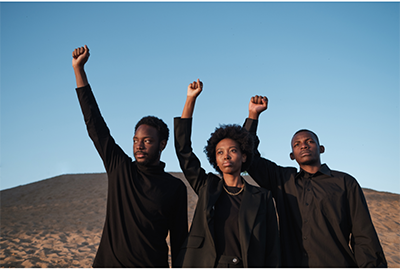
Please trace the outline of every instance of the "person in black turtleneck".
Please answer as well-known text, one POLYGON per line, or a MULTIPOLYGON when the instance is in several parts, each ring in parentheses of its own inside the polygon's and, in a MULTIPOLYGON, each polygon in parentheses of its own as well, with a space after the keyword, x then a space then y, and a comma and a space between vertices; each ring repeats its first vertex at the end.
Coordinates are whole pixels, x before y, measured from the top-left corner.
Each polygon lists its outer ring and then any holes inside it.
POLYGON ((107 212, 102 237, 92 267, 169 267, 168 258, 168 246, 166 240, 169 231, 171 247, 172 267, 176 266, 176 257, 180 247, 185 239, 188 230, 187 215, 187 194, 186 187, 181 180, 172 176, 164 171, 165 164, 160 161, 160 156, 167 143, 169 132, 167 125, 161 120, 153 116, 144 117, 137 123, 133 140, 134 163, 115 142, 101 114, 84 71, 84 66, 89 57, 89 50, 86 45, 74 50, 72 63, 75 74, 77 86, 76 90, 89 135, 103 161, 108 177, 107 212))
POLYGON ((271 193, 265 189, 248 184, 241 175, 251 163, 253 155, 253 143, 254 139, 248 131, 238 125, 224 125, 216 129, 207 143, 205 150, 208 159, 213 167, 218 171, 222 178, 212 173, 206 173, 191 148, 192 117, 196 100, 203 87, 202 82, 198 80, 188 86, 186 102, 181 117, 174 118, 175 149, 182 170, 186 178, 198 196, 198 200, 190 232, 177 258, 177 264, 185 268, 192 267, 212 268, 217 267, 280 267, 280 251, 279 236, 276 215, 271 193))

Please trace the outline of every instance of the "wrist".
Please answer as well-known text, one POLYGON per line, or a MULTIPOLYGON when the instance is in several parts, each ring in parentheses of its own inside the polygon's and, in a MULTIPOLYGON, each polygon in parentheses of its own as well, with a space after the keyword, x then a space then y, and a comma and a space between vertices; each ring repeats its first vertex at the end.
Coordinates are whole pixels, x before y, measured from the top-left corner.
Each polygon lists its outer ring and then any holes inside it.
POLYGON ((73 65, 73 69, 76 71, 84 71, 84 65, 73 65))
POLYGON ((258 120, 260 114, 256 112, 249 111, 249 115, 248 118, 251 119, 258 120))
POLYGON ((186 102, 195 102, 197 98, 197 96, 188 96, 187 95, 186 102))

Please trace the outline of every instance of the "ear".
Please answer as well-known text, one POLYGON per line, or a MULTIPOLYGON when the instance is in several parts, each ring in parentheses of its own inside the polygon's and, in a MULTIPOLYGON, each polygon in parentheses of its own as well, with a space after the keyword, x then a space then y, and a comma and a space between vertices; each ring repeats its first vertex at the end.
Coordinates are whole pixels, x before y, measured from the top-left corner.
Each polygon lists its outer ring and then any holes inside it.
POLYGON ((293 153, 291 152, 289 155, 291 160, 294 160, 295 158, 293 153))
POLYGON ((247 159, 247 155, 246 154, 242 154, 242 163, 245 163, 247 159))
POLYGON ((160 143, 160 151, 163 151, 165 148, 167 144, 167 140, 162 140, 160 143))
POLYGON ((324 153, 325 152, 325 148, 322 144, 320 147, 320 154, 324 153))

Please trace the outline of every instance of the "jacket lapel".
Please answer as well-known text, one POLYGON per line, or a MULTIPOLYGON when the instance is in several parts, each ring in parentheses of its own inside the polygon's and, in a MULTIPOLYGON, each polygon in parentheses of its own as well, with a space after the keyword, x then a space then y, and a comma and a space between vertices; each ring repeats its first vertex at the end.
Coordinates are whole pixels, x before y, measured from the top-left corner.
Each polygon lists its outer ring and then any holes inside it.
POLYGON ((223 180, 221 179, 217 184, 217 185, 216 189, 209 189, 208 191, 208 195, 209 197, 207 201, 208 202, 206 210, 207 212, 207 221, 210 222, 210 219, 213 217, 215 208, 215 204, 219 197, 223 188, 223 180))

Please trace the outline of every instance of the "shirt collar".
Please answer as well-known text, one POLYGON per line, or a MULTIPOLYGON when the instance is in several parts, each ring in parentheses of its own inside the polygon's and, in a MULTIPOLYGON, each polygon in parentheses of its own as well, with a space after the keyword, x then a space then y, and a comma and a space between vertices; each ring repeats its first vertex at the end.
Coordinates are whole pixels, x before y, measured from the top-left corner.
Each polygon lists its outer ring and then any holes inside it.
MULTIPOLYGON (((320 168, 317 173, 313 174, 315 175, 324 174, 328 176, 332 177, 332 174, 330 169, 326 164, 322 164, 320 168)), ((300 169, 300 171, 296 174, 296 178, 299 178, 304 177, 305 174, 309 175, 309 173, 308 173, 302 169, 300 169)))

